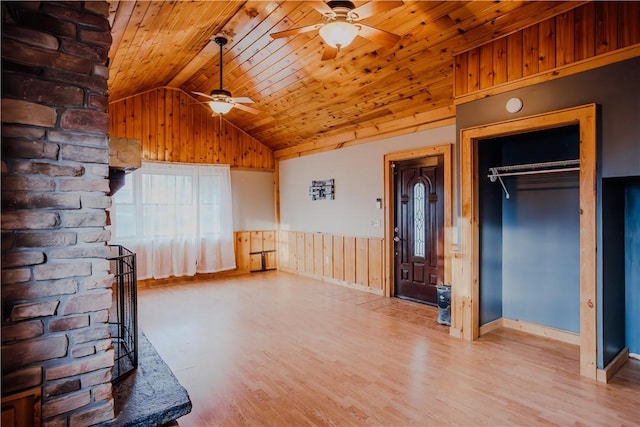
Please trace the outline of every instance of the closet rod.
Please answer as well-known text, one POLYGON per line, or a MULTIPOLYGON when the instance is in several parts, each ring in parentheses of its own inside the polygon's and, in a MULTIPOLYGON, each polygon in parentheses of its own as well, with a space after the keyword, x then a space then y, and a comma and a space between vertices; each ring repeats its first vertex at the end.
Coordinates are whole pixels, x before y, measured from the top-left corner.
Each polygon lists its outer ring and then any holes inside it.
POLYGON ((579 171, 580 169, 578 166, 573 168, 563 168, 543 170, 536 170, 517 172, 503 173, 489 174, 488 177, 490 178, 498 176, 498 177, 524 175, 538 174, 542 174, 562 172, 575 171, 579 171))
POLYGON ((510 195, 501 177, 506 176, 541 174, 554 173, 580 170, 579 164, 580 162, 578 158, 574 160, 569 160, 527 164, 503 166, 489 168, 489 174, 487 175, 491 182, 499 181, 505 193, 507 199, 509 199, 510 195), (567 166, 578 166, 576 167, 565 167, 567 166))
POLYGON ((580 161, 579 159, 574 159, 570 160, 556 161, 546 162, 525 164, 504 166, 500 166, 491 168, 501 172, 514 171, 529 169, 538 169, 559 167, 572 166, 578 166, 580 161))

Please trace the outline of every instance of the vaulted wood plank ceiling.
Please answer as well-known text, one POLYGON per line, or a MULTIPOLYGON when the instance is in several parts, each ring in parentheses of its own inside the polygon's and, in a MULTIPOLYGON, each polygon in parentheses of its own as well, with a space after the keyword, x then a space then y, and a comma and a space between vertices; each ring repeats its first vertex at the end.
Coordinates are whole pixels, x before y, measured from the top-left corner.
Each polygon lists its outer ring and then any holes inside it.
MULTIPOLYGON (((404 5, 368 18, 362 23, 400 35, 402 39, 391 49, 360 37, 339 52, 336 59, 321 61, 324 43, 316 30, 289 38, 273 39, 271 33, 322 22, 321 15, 306 1, 110 1, 113 43, 110 55, 109 98, 114 101, 161 86, 177 87, 188 93, 195 91, 207 93, 219 86, 219 46, 212 40, 220 34, 229 40, 223 52, 224 88, 237 97, 246 96, 253 99, 260 113, 255 115, 236 109, 225 115, 226 119, 275 151, 294 152, 296 146, 303 145, 307 147, 333 145, 387 131, 410 132, 430 121, 453 116, 453 55, 478 46, 578 6, 585 2, 571 1, 520 1, 506 2, 484 1, 420 1, 404 0, 404 5)), ((358 6, 368 2, 353 1, 358 6)))

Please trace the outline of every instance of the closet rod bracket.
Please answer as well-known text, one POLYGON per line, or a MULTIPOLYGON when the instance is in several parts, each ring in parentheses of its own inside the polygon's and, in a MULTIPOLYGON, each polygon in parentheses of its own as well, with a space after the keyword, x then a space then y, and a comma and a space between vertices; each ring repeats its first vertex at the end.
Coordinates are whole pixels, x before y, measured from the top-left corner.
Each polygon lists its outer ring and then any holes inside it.
POLYGON ((499 173, 498 174, 497 168, 494 167, 489 169, 490 171, 490 175, 488 176, 491 182, 495 182, 498 179, 505 193, 506 197, 506 199, 510 199, 510 195, 499 173))

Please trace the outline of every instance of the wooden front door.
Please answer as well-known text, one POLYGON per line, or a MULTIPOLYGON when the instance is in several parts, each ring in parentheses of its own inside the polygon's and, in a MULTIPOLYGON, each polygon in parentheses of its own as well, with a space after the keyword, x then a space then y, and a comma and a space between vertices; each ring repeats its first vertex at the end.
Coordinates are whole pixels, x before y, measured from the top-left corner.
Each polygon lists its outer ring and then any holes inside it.
POLYGON ((422 158, 396 162, 392 164, 394 176, 395 197, 394 206, 395 210, 394 239, 394 262, 395 296, 430 304, 437 304, 436 286, 444 282, 444 176, 443 155, 422 158))

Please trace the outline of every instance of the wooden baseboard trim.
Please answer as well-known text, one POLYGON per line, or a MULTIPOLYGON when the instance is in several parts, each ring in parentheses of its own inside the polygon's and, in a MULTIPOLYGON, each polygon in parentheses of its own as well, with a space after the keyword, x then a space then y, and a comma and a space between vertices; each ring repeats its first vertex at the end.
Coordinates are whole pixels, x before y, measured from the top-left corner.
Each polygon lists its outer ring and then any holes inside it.
POLYGON ((312 278, 318 280, 329 283, 354 289, 382 296, 384 296, 384 291, 381 289, 370 288, 367 286, 356 284, 351 283, 344 281, 323 276, 313 275, 296 271, 288 268, 284 268, 280 267, 278 270, 280 271, 298 275, 300 276, 312 278))
POLYGON ((502 322, 503 327, 513 329, 520 330, 531 334, 553 339, 567 343, 580 346, 580 335, 575 333, 543 325, 528 322, 520 320, 503 319, 502 322))
POLYGON ((462 338, 462 332, 460 329, 456 328, 450 327, 449 331, 449 335, 454 338, 462 338))
POLYGON ((382 296, 384 296, 383 289, 377 289, 371 288, 367 286, 357 284, 353 284, 348 282, 338 280, 333 278, 321 277, 320 280, 330 283, 350 288, 370 293, 382 296))
POLYGON ((628 348, 624 348, 604 369, 598 369, 596 375, 596 381, 604 383, 608 383, 611 379, 621 368, 629 359, 629 352, 628 348))
POLYGON ((228 278, 242 275, 253 274, 248 270, 242 270, 237 269, 233 270, 230 270, 213 273, 199 273, 192 276, 173 276, 161 279, 145 279, 137 281, 137 287, 140 289, 172 285, 179 283, 186 283, 217 279, 228 278))
POLYGON ((488 333, 492 331, 503 327, 503 320, 504 319, 501 318, 494 320, 483 325, 479 327, 479 334, 480 336, 488 333))

